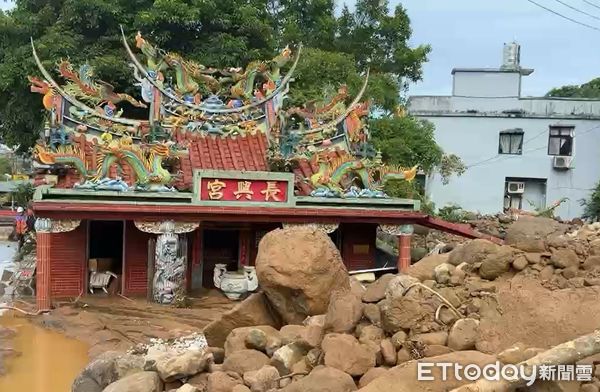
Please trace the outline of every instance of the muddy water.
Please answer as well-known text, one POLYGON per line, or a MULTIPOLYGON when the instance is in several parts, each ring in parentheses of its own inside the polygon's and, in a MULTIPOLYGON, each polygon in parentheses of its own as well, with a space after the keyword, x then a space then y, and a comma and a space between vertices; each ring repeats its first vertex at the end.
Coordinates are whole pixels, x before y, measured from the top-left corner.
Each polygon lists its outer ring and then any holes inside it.
POLYGON ((75 377, 87 363, 88 359, 87 353, 88 349, 86 345, 78 341, 67 338, 57 333, 49 331, 31 324, 27 320, 9 315, 0 316, 0 326, 15 328, 18 332, 17 336, 11 340, 10 344, 17 350, 21 352, 21 356, 8 359, 7 366, 8 373, 0 378, 0 391, 56 392, 70 392, 72 382, 75 377))

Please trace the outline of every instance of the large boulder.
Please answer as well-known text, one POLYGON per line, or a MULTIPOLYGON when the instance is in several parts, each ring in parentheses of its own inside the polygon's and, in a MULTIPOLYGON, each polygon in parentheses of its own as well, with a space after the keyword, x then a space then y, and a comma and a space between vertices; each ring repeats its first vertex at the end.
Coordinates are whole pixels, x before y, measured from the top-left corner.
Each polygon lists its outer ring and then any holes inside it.
POLYGON ((452 327, 448 336, 448 347, 458 351, 459 350, 465 350, 474 349, 479 335, 479 320, 468 318, 463 319, 458 319, 452 327))
POLYGON ((226 358, 223 364, 223 370, 235 372, 242 376, 246 372, 257 370, 264 366, 269 364, 270 360, 268 356, 261 352, 256 350, 241 350, 235 352, 228 356, 226 358))
POLYGON ((552 252, 551 261, 553 265, 557 268, 570 268, 568 267, 579 268, 580 263, 577 254, 571 249, 557 249, 552 252))
POLYGON ((277 229, 266 234, 260 242, 256 262, 256 271, 261 286, 269 300, 287 324, 301 324, 306 317, 326 313, 331 293, 337 291, 345 291, 350 290, 349 277, 339 252, 327 234, 319 230, 297 229, 277 229))
POLYGON ((362 297, 362 301, 368 303, 373 303, 378 302, 384 298, 385 298, 386 290, 389 283, 396 275, 390 274, 385 274, 378 279, 374 282, 368 285, 365 292, 362 297))
POLYGON ((103 390, 103 392, 163 392, 163 384, 158 374, 154 372, 149 372, 145 371, 132 374, 112 383, 103 390))
POLYGON ((335 368, 324 366, 319 366, 313 370, 310 374, 297 381, 290 384, 281 390, 281 392, 349 392, 357 390, 355 383, 351 376, 335 368))
POLYGON ((168 355, 162 356, 156 359, 156 369, 161 379, 166 382, 174 381, 179 379, 197 374, 206 370, 211 363, 213 363, 213 357, 212 353, 196 350, 190 350, 180 354, 170 356, 168 355))
POLYGON ((351 292, 334 292, 331 297, 326 315, 325 328, 328 331, 339 333, 351 333, 362 318, 364 306, 360 298, 351 292))
POLYGON ((526 241, 545 239, 551 236, 563 234, 567 231, 568 226, 560 223, 553 219, 540 217, 520 216, 519 219, 510 225, 506 232, 505 241, 506 245, 512 245, 525 242, 526 241))
POLYGON ((509 271, 512 262, 514 258, 515 252, 514 248, 507 246, 498 247, 497 251, 487 256, 482 263, 479 272, 480 276, 485 279, 492 280, 509 271))
POLYGON ((442 371, 443 367, 433 366, 424 370, 431 370, 431 374, 426 375, 433 377, 434 381, 420 381, 417 379, 418 369, 418 363, 423 362, 436 364, 449 363, 457 363, 461 365, 463 370, 465 366, 472 364, 482 367, 496 362, 495 356, 489 355, 476 351, 460 351, 424 359, 404 363, 389 370, 387 374, 377 378, 371 382, 365 387, 360 389, 361 392, 445 392, 466 384, 472 383, 463 374, 459 374, 460 380, 456 378, 453 368, 447 369, 447 376, 446 380, 442 381, 442 371))
POLYGON ((232 309, 226 312, 218 319, 210 323, 205 327, 203 332, 207 340, 208 345, 212 347, 223 347, 227 337, 233 329, 244 327, 249 327, 259 325, 269 325, 279 330, 282 324, 280 316, 274 310, 263 293, 257 293, 251 295, 247 298, 238 304, 232 309))
POLYGON ((278 382, 280 375, 278 371, 275 367, 269 366, 265 366, 258 370, 244 373, 243 377, 245 384, 250 387, 251 392, 266 392, 272 389, 279 387, 278 382))
POLYGON ((231 392, 238 385, 243 385, 243 381, 242 376, 234 372, 228 372, 218 371, 210 374, 209 373, 206 391, 215 392, 231 392))
POLYGON ((388 333, 393 334, 401 330, 407 330, 420 327, 423 324, 433 322, 436 309, 429 303, 421 301, 417 298, 407 297, 398 297, 391 300, 385 300, 380 302, 381 317, 383 329, 388 333))
POLYGON ((448 263, 457 266, 462 263, 473 264, 481 262, 490 254, 497 252, 499 246, 487 240, 481 239, 476 239, 459 246, 449 253, 448 263))
POLYGON ((387 374, 389 369, 381 367, 377 367, 371 369, 360 378, 359 383, 359 388, 363 388, 374 380, 387 374))
POLYGON ((75 379, 72 386, 72 392, 100 392, 110 384, 121 378, 134 373, 143 371, 144 361, 141 357, 110 351, 100 355, 87 365, 75 379))
POLYGON ((326 366, 332 367, 343 371, 352 376, 360 376, 376 365, 376 357, 375 352, 370 346, 359 343, 352 335, 340 334, 327 334, 322 343, 322 347, 324 354, 324 362, 326 366))
POLYGON ((407 274, 416 278, 422 281, 435 279, 434 271, 437 266, 448 262, 449 254, 445 253, 446 254, 435 254, 427 256, 422 259, 416 263, 411 265, 406 272, 407 274))

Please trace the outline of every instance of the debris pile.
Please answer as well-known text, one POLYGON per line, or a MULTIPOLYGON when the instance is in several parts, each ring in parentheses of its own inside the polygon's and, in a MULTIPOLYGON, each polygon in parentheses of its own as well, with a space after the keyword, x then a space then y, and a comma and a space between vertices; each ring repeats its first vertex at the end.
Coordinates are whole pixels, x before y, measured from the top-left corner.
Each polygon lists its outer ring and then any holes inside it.
MULTIPOLYGON (((588 287, 600 267, 593 257, 600 257, 600 225, 585 226, 571 233, 568 225, 536 219, 519 220, 508 228, 504 247, 482 240, 469 241, 448 253, 427 256, 402 275, 387 274, 365 287, 347 274, 338 251, 327 235, 318 231, 295 229, 276 230, 267 234, 260 244, 256 266, 262 292, 252 295, 205 328, 206 344, 200 335, 168 344, 158 340, 120 356, 108 354, 91 362, 74 383, 73 392, 173 391, 186 392, 309 392, 326 391, 330 392, 445 391, 467 385, 469 380, 454 378, 424 382, 417 381, 417 363, 421 361, 487 365, 497 361, 514 365, 530 358, 543 358, 548 348, 590 332, 600 326, 600 305, 596 304, 600 288, 588 287)), ((598 391, 600 371, 588 383, 571 382, 572 389, 565 389, 558 383, 548 386, 551 390, 598 391)))

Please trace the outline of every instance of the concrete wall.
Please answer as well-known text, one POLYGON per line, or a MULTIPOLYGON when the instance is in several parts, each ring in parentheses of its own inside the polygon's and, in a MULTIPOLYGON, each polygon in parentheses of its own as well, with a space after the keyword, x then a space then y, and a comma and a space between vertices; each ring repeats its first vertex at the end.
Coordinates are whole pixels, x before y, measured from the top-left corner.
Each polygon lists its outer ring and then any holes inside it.
POLYGON ((518 71, 514 72, 464 72, 456 71, 454 75, 453 96, 480 97, 518 97, 520 94, 520 74, 518 71))
MULTIPOLYGON (((474 117, 438 114, 434 116, 422 115, 415 111, 415 115, 433 122, 436 127, 436 139, 445 152, 459 155, 467 165, 472 165, 463 176, 451 180, 450 184, 444 186, 437 175, 428 180, 427 191, 438 208, 447 204, 456 203, 466 209, 483 213, 494 213, 502 211, 504 198, 504 186, 506 177, 513 177, 547 179, 547 190, 546 201, 548 205, 564 196, 571 199, 556 211, 559 216, 566 219, 580 216, 582 208, 579 204, 580 199, 587 198, 600 176, 600 119, 580 119, 558 120, 551 118, 474 117), (547 154, 549 125, 566 124, 575 126, 575 135, 573 151, 573 169, 565 171, 558 171, 552 168, 553 158, 547 154), (499 131, 513 128, 522 128, 524 132, 523 155, 498 155, 499 131)), ((525 201, 523 207, 530 208, 525 201)))

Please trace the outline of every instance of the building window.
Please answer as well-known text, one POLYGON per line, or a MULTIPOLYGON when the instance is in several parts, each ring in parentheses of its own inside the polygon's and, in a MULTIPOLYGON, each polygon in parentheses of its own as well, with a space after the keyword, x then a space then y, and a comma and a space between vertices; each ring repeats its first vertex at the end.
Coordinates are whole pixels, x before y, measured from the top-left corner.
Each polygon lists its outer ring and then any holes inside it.
POLYGON ((548 155, 561 156, 571 156, 572 154, 574 131, 574 126, 550 126, 549 135, 548 151, 548 155))
POLYGON ((522 154, 523 141, 523 137, 524 133, 522 129, 511 129, 511 130, 500 131, 499 142, 499 154, 513 154, 518 155, 522 154))

